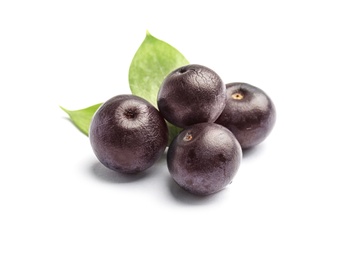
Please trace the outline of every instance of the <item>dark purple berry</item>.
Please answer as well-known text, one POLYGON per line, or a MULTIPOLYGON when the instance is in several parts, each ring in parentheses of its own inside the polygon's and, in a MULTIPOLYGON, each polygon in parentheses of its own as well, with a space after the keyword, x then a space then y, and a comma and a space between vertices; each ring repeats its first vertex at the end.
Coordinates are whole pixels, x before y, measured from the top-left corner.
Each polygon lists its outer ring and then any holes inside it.
POLYGON ((242 156, 242 151, 238 142, 232 133, 227 129, 220 125, 212 123, 200 123, 191 126, 182 131, 173 141, 169 147, 167 157, 168 168, 171 175, 178 185, 191 193, 199 195, 208 195, 219 191, 231 183, 239 167, 242 156))
POLYGON ((224 108, 226 101, 226 89, 225 85, 219 76, 212 70, 204 66, 192 64, 177 69, 170 73, 164 80, 160 88, 158 95, 158 109, 169 122, 175 125, 183 128, 197 123, 206 122, 214 122, 221 113, 224 108))
POLYGON ((222 113, 216 121, 215 123, 222 125, 229 129, 235 136, 238 140, 242 148, 250 148, 262 142, 270 133, 274 126, 276 118, 276 112, 274 104, 268 95, 262 90, 246 83, 230 83, 226 85, 227 89, 227 103, 222 113))
POLYGON ((92 148, 96 156, 102 164, 111 169, 123 173, 133 173, 142 171, 152 166, 155 162, 163 153, 168 143, 168 129, 165 121, 157 109, 144 99, 133 95, 118 95, 105 102, 96 112, 93 117, 90 127, 89 136, 92 148))

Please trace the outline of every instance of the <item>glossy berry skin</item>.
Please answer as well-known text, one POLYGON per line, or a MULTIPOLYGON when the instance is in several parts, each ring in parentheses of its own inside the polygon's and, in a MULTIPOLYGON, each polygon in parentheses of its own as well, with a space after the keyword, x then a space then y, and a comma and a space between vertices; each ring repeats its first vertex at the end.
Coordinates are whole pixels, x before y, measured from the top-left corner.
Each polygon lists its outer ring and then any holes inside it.
POLYGON ((152 166, 155 162, 163 153, 166 148, 168 141, 168 131, 166 123, 164 119, 156 108, 143 98, 132 95, 119 95, 110 99, 100 106, 94 115, 90 126, 89 137, 91 145, 96 156, 103 165, 113 170, 123 173, 134 173, 143 171, 152 166))
POLYGON ((227 89, 227 103, 221 115, 216 121, 216 123, 223 125, 231 131, 238 140, 242 148, 245 149, 252 147, 264 141, 273 129, 276 119, 276 112, 274 104, 268 95, 262 90, 256 87, 246 83, 230 83, 226 85, 227 89))
POLYGON ((220 125, 212 123, 200 123, 191 126, 182 131, 173 141, 170 145, 168 150, 167 159, 168 168, 171 175, 179 186, 191 193, 199 195, 208 195, 219 191, 226 187, 232 181, 240 166, 242 155, 242 150, 234 135, 227 129, 220 125))
POLYGON ((164 80, 159 90, 157 99, 158 109, 169 122, 179 127, 185 128, 190 125, 202 122, 214 122, 221 113, 225 106, 226 102, 226 89, 225 85, 217 73, 210 69, 204 66, 195 64, 191 64, 177 69, 170 73, 164 80))

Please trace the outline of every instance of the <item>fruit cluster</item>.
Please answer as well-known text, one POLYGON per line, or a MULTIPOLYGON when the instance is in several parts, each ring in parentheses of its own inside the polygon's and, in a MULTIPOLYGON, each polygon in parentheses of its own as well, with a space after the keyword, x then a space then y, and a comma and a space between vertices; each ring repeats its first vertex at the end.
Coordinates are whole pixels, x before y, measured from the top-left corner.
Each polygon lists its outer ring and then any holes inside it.
POLYGON ((124 173, 131 173, 140 172, 152 166, 163 153, 168 145, 167 158, 167 164, 170 174, 179 186, 191 193, 201 195, 208 195, 219 191, 231 183, 240 166, 242 155, 242 150, 255 146, 264 140, 270 133, 275 123, 276 115, 274 104, 266 93, 260 89, 245 83, 236 83, 224 84, 219 75, 211 69, 201 65, 191 64, 172 71, 163 81, 159 91, 157 100, 158 110, 143 98, 133 95, 118 95, 105 102, 94 114, 90 127, 89 134, 91 145, 96 156, 102 164, 113 170, 124 173), (168 129, 167 121, 183 130, 168 144, 168 129))

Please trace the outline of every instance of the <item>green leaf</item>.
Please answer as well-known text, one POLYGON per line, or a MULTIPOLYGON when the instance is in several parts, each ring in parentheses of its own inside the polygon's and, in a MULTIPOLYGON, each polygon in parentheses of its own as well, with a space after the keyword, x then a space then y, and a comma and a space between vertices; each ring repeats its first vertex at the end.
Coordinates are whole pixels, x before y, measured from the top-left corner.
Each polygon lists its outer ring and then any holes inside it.
POLYGON ((100 103, 83 109, 77 110, 69 110, 64 108, 60 106, 60 108, 66 112, 69 116, 74 125, 82 132, 86 135, 88 136, 89 132, 89 127, 93 116, 96 111, 100 106, 103 103, 100 103))
POLYGON ((179 67, 189 64, 186 58, 176 49, 167 43, 156 38, 147 31, 146 36, 144 40, 135 54, 131 63, 129 70, 129 81, 131 92, 135 95, 141 96, 151 103, 157 108, 157 94, 161 84, 164 79, 170 72, 179 67))
MULTIPOLYGON (((182 66, 189 64, 188 60, 175 48, 167 43, 154 37, 147 30, 146 37, 135 54, 131 63, 128 76, 129 80, 129 83, 132 94, 142 97, 148 101, 157 108, 157 95, 162 82, 167 75, 174 70, 182 66)), ((170 137, 170 141, 176 136, 180 129, 168 123, 170 137)))
POLYGON ((180 128, 174 125, 167 121, 166 121, 169 131, 169 145, 175 137, 179 134, 182 129, 183 128, 180 128))

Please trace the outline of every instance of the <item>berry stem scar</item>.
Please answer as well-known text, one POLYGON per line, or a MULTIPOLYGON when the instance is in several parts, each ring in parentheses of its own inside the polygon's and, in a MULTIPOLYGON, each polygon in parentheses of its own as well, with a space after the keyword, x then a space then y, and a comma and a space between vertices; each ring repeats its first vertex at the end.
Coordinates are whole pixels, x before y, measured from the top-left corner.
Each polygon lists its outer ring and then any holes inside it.
POLYGON ((184 137, 183 140, 189 142, 187 141, 191 141, 193 138, 193 137, 191 133, 187 133, 184 137))
POLYGON ((242 94, 238 92, 236 93, 234 93, 231 95, 233 99, 240 100, 242 100, 244 98, 243 94, 242 94))

